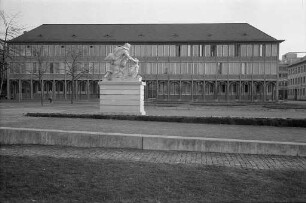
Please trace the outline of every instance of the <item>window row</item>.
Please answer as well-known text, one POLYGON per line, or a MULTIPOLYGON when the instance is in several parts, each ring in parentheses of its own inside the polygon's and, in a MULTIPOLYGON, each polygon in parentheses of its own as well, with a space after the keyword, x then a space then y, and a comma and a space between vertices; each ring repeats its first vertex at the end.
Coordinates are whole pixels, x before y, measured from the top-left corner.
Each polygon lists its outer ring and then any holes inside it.
POLYGON ((259 75, 264 75, 262 74, 271 75, 275 75, 277 72, 277 68, 276 63, 142 63, 140 67, 141 71, 141 74, 170 74, 201 75, 217 75, 215 74, 224 75, 252 75, 250 74, 259 75))
MULTIPOLYGON (((216 57, 214 56, 221 57, 253 57, 251 56, 259 57, 263 57, 278 56, 278 44, 230 44, 226 45, 206 44, 199 44, 197 45, 132 45, 130 51, 130 56, 143 57, 216 57)), ((42 53, 39 55, 48 56, 65 56, 72 50, 78 50, 82 56, 105 56, 113 51, 116 46, 114 45, 11 45, 10 47, 12 55, 19 56, 35 56, 37 52, 42 53)))
POLYGON ((289 79, 289 85, 295 85, 302 84, 306 84, 306 76, 302 77, 300 77, 289 79))
POLYGON ((297 67, 295 67, 289 68, 289 74, 292 74, 290 75, 294 74, 305 73, 306 71, 306 64, 303 64, 297 67))
MULTIPOLYGON (((203 86, 203 84, 198 83, 182 82, 181 86, 180 83, 176 82, 166 83, 168 82, 159 82, 158 87, 158 95, 191 95, 192 92, 194 96, 195 95, 203 95, 204 91, 203 86)), ((241 85, 241 87, 238 84, 233 84, 228 87, 228 92, 230 95, 237 94, 238 94, 238 92, 243 95, 250 94, 252 93, 251 85, 247 84, 241 85), (240 87, 242 91, 238 91, 240 87)), ((226 94, 227 90, 227 85, 223 84, 220 84, 217 88, 217 90, 215 88, 213 84, 206 84, 205 87, 205 95, 214 94, 216 90, 218 94, 226 94)), ((256 86, 253 91, 253 93, 258 94, 262 93, 260 86, 256 86)), ((273 86, 269 85, 268 85, 267 89, 268 93, 272 93, 274 89, 273 90, 273 86)), ((148 85, 148 88, 153 87, 150 85, 148 85)))
POLYGON ((306 88, 302 88, 298 89, 289 89, 289 95, 296 96, 294 95, 299 96, 306 96, 306 88))
MULTIPOLYGON (((267 62, 265 63, 209 63, 197 63, 194 62, 190 63, 140 63, 140 74, 169 74, 202 75, 217 75, 215 74, 224 75, 252 75, 250 74, 259 75, 276 75, 277 73, 276 63, 267 62)), ((71 69, 71 64, 67 63, 59 62, 46 62, 42 63, 41 68, 37 62, 33 62, 29 63, 10 63, 10 73, 34 74, 39 72, 41 69, 43 73, 50 74, 64 74, 71 69)), ((110 64, 102 62, 82 62, 77 64, 77 71, 88 70, 89 73, 96 74, 103 74, 110 69, 110 64)))

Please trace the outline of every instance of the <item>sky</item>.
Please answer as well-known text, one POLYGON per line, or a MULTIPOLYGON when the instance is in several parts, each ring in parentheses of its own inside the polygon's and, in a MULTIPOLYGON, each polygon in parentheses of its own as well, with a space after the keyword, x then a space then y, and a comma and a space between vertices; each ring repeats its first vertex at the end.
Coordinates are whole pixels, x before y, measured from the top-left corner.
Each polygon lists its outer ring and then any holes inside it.
POLYGON ((271 36, 279 40, 285 40, 280 46, 280 56, 288 52, 306 52, 306 0, 0 0, 0 8, 7 14, 11 15, 19 13, 19 24, 25 26, 28 31, 42 24, 94 24, 159 23, 248 23, 252 25, 271 36))

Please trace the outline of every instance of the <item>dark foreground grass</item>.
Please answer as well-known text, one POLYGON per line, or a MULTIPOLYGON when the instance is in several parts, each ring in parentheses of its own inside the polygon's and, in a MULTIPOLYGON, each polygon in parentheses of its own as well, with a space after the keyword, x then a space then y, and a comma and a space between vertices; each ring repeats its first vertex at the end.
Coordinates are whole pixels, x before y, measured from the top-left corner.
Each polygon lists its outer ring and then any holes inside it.
POLYGON ((76 118, 99 119, 105 119, 122 120, 145 121, 169 122, 186 123, 211 124, 218 124, 241 125, 249 125, 266 126, 289 127, 302 127, 306 128, 306 118, 301 119, 287 118, 255 118, 233 117, 200 117, 178 116, 153 116, 149 115, 145 116, 137 115, 118 115, 96 114, 77 114, 55 113, 27 113, 26 116, 35 117, 45 117, 68 118, 76 118))
POLYGON ((221 202, 248 202, 252 201, 257 202, 306 201, 306 171, 255 170, 238 169, 223 167, 158 164, 137 162, 129 162, 105 160, 62 159, 47 157, 23 157, 1 156, 0 176, 1 180, 1 191, 0 202, 106 202, 221 202))

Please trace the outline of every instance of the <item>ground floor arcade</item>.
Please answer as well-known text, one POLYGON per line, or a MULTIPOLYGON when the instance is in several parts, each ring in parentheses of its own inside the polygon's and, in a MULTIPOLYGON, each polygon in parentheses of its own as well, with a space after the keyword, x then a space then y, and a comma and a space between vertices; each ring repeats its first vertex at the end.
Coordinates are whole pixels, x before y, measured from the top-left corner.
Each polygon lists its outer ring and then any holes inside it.
MULTIPOLYGON (((145 89, 145 101, 190 101, 207 102, 211 101, 228 102, 242 101, 250 102, 277 101, 278 95, 276 81, 257 80, 255 81, 231 80, 233 81, 225 80, 153 80, 145 80, 146 84, 145 89)), ((8 81, 7 89, 8 93, 8 98, 16 100, 24 100, 39 99, 41 94, 41 85, 39 81, 35 80, 12 80, 14 79, 8 81)), ((47 99, 51 93, 54 100, 69 100, 72 94, 71 93, 72 82, 67 80, 43 80, 43 94, 45 99, 47 99)), ((99 98, 99 80, 79 80, 75 82, 75 100, 87 100, 99 98)))

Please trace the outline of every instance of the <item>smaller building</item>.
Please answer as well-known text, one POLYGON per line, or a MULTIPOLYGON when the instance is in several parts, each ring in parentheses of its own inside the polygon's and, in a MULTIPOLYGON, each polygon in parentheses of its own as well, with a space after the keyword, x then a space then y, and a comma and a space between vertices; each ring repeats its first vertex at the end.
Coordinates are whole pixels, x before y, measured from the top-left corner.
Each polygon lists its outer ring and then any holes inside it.
POLYGON ((293 100, 306 100, 306 56, 305 56, 298 61, 288 66, 288 99, 293 100))
POLYGON ((280 63, 279 65, 278 76, 279 98, 280 100, 284 100, 288 99, 288 68, 289 64, 285 63, 280 63))

